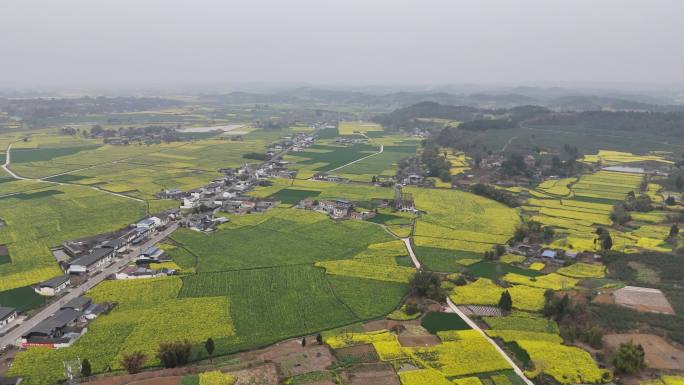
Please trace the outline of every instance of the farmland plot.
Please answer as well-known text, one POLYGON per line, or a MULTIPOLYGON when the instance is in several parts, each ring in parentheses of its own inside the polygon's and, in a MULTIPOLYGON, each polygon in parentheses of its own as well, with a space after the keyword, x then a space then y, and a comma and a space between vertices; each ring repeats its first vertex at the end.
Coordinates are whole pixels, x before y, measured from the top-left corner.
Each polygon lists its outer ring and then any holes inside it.
POLYGON ((265 215, 253 214, 243 217, 247 219, 265 220, 255 225, 220 230, 210 234, 204 234, 180 228, 172 237, 198 258, 198 271, 202 272, 298 264, 349 258, 367 248, 371 244, 389 241, 393 238, 379 226, 361 221, 333 222, 323 214, 297 209, 274 209, 265 215))
POLYGON ((417 221, 414 235, 414 240, 418 253, 418 257, 422 259, 421 250, 427 250, 433 257, 432 264, 443 265, 436 259, 454 259, 454 254, 468 253, 471 264, 480 259, 483 252, 490 250, 495 244, 504 243, 511 237, 519 220, 516 211, 491 200, 471 194, 454 190, 433 190, 413 188, 406 188, 406 192, 413 194, 414 200, 417 208, 426 212, 417 221), (432 250, 441 250, 445 252, 437 253, 432 250))
POLYGON ((136 221, 145 215, 145 208, 143 203, 76 186, 53 186, 46 189, 34 190, 0 199, 0 212, 7 225, 0 228, 0 244, 7 245, 12 259, 11 263, 0 264, 0 291, 26 286, 55 276, 61 273, 49 249, 67 240, 116 230, 136 221))

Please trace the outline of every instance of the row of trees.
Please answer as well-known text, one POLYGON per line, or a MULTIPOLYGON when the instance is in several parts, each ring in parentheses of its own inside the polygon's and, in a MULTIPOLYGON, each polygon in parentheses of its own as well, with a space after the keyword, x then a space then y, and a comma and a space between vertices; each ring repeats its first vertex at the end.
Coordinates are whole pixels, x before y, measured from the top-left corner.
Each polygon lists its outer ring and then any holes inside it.
MULTIPOLYGON (((187 340, 182 341, 160 343, 156 356, 161 362, 165 368, 171 368, 183 366, 189 363, 192 355, 192 343, 187 340)), ((147 355, 141 351, 135 351, 130 353, 124 354, 120 362, 129 374, 134 374, 141 371, 148 359, 147 355)), ((82 377, 86 378, 92 375, 92 365, 86 357, 81 363, 81 373, 82 377)), ((212 338, 208 338, 204 345, 205 349, 211 360, 215 349, 215 344, 212 338)))

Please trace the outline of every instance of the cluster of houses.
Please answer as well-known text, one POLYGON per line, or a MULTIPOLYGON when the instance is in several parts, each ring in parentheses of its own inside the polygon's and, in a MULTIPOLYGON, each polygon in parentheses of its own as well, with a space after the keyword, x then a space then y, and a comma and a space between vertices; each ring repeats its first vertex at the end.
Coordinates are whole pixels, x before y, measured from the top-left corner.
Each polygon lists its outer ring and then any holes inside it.
POLYGON ((368 142, 368 139, 364 138, 350 137, 336 137, 334 141, 335 144, 345 146, 364 143, 368 142))
POLYGON ((110 310, 111 304, 95 304, 89 297, 77 297, 63 305, 59 310, 49 317, 45 319, 21 336, 21 343, 22 347, 38 346, 54 348, 61 348, 70 346, 84 334, 87 330, 87 324, 101 314, 110 310))
POLYGON ((353 219, 364 220, 369 219, 375 216, 375 211, 355 206, 352 202, 338 199, 314 200, 310 198, 306 198, 300 202, 297 206, 299 208, 318 211, 328 214, 333 219, 353 219))
POLYGON ((294 152, 300 152, 307 148, 312 146, 315 142, 315 137, 310 134, 301 132, 293 135, 284 137, 282 140, 275 144, 267 150, 266 155, 270 157, 273 157, 285 150, 289 149, 294 152))
MULTIPOLYGON (((113 262, 115 257, 128 253, 131 246, 143 244, 154 231, 163 229, 171 221, 178 220, 178 210, 173 209, 157 215, 146 218, 126 228, 113 233, 102 234, 86 238, 77 239, 64 242, 58 250, 53 250, 54 254, 62 257, 60 264, 64 274, 39 283, 33 286, 34 291, 41 295, 51 297, 61 295, 69 286, 82 283, 90 276, 100 271, 113 262)), ((142 253, 138 258, 144 257, 142 253)))
POLYGON ((528 257, 532 262, 537 261, 558 265, 564 265, 566 258, 575 259, 580 255, 577 251, 558 249, 545 248, 538 244, 530 244, 522 242, 507 247, 507 252, 528 257))

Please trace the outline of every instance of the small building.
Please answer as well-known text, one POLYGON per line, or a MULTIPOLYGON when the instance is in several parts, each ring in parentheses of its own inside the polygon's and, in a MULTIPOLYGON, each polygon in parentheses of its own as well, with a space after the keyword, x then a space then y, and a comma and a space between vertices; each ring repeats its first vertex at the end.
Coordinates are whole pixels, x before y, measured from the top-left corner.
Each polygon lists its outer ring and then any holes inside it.
POLYGON ((71 300, 61 307, 61 309, 70 309, 75 310, 80 312, 84 312, 88 307, 92 305, 92 299, 88 297, 82 297, 78 297, 71 300))
POLYGON ((0 328, 10 323, 17 317, 17 310, 11 307, 0 307, 0 328))
POLYGON ((175 188, 173 189, 168 189, 163 191, 156 194, 156 197, 160 199, 178 199, 182 197, 183 193, 180 189, 175 188))
POLYGON ((134 225, 136 228, 146 228, 151 230, 161 225, 162 223, 160 219, 156 217, 153 216, 142 220, 138 222, 134 225))
POLYGON ((164 251, 155 246, 151 246, 139 255, 136 259, 136 264, 141 265, 139 264, 144 264, 158 262, 164 253, 164 251))
POLYGON ((542 258, 555 259, 557 254, 558 253, 554 250, 548 249, 542 251, 541 256, 542 258))
POLYGON ((366 220, 374 217, 375 216, 375 212, 370 210, 359 208, 350 211, 350 218, 358 220, 366 220))
POLYGON ((56 348, 69 346, 84 333, 86 329, 78 326, 80 323, 86 321, 83 312, 68 308, 66 309, 61 309, 38 324, 21 337, 21 343, 22 347, 37 346, 42 346, 56 348))
POLYGON ((38 284, 33 287, 36 293, 45 296, 54 296, 60 293, 70 285, 70 275, 61 275, 42 282, 38 284))
POLYGON ((319 208, 327 213, 334 218, 344 218, 348 216, 350 211, 353 207, 352 203, 342 200, 336 199, 338 200, 322 200, 319 204, 319 208))
POLYGON ((88 273, 90 274, 109 264, 115 256, 116 250, 109 248, 96 248, 90 253, 84 256, 74 259, 68 263, 67 271, 69 274, 74 273, 88 273))
POLYGON ((412 185, 416 185, 422 183, 424 179, 423 175, 417 174, 409 174, 403 181, 404 184, 412 185))
POLYGON ((156 271, 140 266, 127 266, 115 274, 115 278, 118 280, 134 279, 147 278, 152 278, 156 276, 156 271))

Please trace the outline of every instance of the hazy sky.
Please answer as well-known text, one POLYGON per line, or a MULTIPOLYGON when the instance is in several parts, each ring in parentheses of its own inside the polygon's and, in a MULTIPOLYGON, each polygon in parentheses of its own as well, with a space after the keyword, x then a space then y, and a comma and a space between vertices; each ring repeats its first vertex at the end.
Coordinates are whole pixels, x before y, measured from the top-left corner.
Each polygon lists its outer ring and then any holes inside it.
POLYGON ((670 0, 320 0, 0 0, 0 84, 35 85, 107 85, 221 83, 254 82, 303 82, 323 84, 422 84, 550 81, 684 83, 684 0, 670 0))

